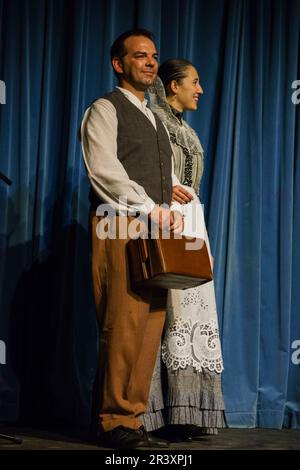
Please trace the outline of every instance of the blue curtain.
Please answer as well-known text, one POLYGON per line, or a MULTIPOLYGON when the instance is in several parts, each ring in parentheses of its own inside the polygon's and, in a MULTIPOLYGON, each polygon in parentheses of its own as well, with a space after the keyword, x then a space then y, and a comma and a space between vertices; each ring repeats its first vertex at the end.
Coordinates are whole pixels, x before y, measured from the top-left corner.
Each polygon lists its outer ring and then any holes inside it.
POLYGON ((97 334, 89 269, 88 185, 77 135, 84 109, 95 99, 115 85, 109 61, 109 46, 118 34, 137 25, 154 31, 161 61, 178 56, 191 60, 198 68, 204 91, 198 112, 188 114, 187 119, 200 135, 205 152, 205 172, 201 189, 215 262, 216 293, 225 367, 223 382, 228 425, 238 427, 300 427, 300 421, 300 152, 299 105, 292 103, 292 82, 300 78, 300 3, 296 0, 106 0, 22 0, 0 0, 0 80, 6 84, 5 104, 0 104, 0 170, 14 181, 10 187, 0 182, 0 421, 20 419, 44 422, 61 421, 85 426, 90 422, 91 393, 97 362, 97 334))

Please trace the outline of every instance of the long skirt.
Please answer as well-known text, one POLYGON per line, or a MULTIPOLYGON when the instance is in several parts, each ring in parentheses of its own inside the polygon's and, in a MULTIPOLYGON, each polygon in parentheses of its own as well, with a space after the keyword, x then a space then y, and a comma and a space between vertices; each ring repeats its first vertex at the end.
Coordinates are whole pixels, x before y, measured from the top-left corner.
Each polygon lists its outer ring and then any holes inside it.
MULTIPOLYGON (((175 425, 190 424, 198 426, 204 434, 216 434, 218 428, 226 427, 224 413, 224 403, 221 384, 221 374, 223 370, 223 362, 218 327, 218 321, 215 297, 214 280, 203 285, 184 290, 168 290, 167 316, 164 333, 160 350, 157 357, 150 390, 147 413, 142 416, 142 421, 148 432, 170 424, 175 425)), ((206 229, 204 224, 204 237, 210 253, 210 247, 206 229)), ((194 204, 200 205, 200 200, 194 196, 194 204)))

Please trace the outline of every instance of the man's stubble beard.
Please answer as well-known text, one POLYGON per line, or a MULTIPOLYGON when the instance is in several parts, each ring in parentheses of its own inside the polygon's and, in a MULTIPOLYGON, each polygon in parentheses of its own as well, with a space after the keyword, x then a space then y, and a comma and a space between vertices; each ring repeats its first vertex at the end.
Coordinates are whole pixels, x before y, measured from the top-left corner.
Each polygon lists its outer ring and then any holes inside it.
POLYGON ((156 73, 155 76, 152 78, 145 78, 144 81, 138 81, 134 80, 134 79, 129 82, 136 90, 141 91, 146 91, 154 82, 157 75, 156 73))

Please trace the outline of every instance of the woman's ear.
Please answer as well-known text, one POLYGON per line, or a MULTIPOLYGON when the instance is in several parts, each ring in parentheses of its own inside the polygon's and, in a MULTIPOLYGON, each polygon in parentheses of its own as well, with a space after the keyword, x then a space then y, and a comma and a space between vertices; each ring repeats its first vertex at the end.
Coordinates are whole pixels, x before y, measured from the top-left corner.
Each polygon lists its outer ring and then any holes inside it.
POLYGON ((177 94, 179 86, 177 81, 176 80, 172 80, 170 83, 170 89, 173 94, 177 94))

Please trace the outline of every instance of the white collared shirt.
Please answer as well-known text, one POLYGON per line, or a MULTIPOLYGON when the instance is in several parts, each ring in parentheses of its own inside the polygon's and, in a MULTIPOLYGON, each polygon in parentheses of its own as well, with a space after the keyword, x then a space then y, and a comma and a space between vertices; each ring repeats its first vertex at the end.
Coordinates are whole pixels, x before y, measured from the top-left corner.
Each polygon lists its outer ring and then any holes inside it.
MULTIPOLYGON (((110 101, 104 98, 100 98, 93 103, 86 111, 83 118, 81 128, 82 151, 88 174, 92 187, 101 200, 110 205, 118 212, 121 210, 134 214, 138 212, 149 214, 156 204, 146 193, 143 187, 134 181, 130 179, 124 167, 117 156, 117 135, 118 123, 116 109, 110 101)), ((120 87, 117 87, 127 98, 132 103, 146 115, 156 129, 156 122, 152 111, 148 108, 146 99, 142 102, 131 92, 120 87)), ((172 185, 180 184, 174 172, 172 163, 172 185)), ((173 209, 180 210, 180 205, 176 204, 173 209)))
POLYGON ((147 107, 147 103, 148 103, 147 99, 145 99, 141 102, 133 93, 128 90, 124 89, 120 87, 115 87, 118 89, 126 96, 129 100, 133 104, 145 114, 145 115, 151 122, 155 129, 157 129, 156 124, 155 118, 151 109, 147 107))

